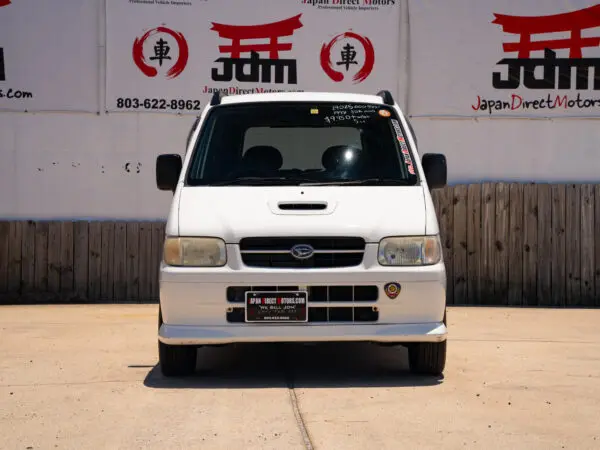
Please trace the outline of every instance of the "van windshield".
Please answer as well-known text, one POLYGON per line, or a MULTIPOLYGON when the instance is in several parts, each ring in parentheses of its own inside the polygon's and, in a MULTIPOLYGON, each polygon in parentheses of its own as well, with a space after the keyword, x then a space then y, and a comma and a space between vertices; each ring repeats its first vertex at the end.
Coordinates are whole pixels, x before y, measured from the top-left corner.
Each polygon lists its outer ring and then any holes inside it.
POLYGON ((186 181, 190 186, 211 185, 342 185, 416 185, 418 181, 413 157, 401 124, 392 108, 380 105, 353 103, 280 103, 219 105, 210 111, 192 155, 186 181))

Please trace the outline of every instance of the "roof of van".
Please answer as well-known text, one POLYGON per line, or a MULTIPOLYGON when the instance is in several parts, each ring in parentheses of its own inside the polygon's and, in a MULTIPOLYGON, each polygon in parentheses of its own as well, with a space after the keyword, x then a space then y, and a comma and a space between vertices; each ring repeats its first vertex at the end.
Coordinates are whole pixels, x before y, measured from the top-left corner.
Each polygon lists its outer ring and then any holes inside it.
POLYGON ((272 93, 245 94, 239 95, 227 95, 222 97, 221 104, 253 103, 258 102, 327 102, 360 103, 367 103, 381 105, 385 104, 381 96, 375 95, 371 95, 348 93, 322 92, 276 92, 272 93))

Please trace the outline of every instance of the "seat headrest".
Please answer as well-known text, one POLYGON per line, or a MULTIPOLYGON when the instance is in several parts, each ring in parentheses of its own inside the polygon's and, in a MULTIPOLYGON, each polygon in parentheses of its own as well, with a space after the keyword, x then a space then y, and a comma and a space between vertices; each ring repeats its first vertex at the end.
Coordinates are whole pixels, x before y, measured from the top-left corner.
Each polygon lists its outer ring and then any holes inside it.
POLYGON ((346 145, 336 145, 328 148, 322 155, 322 164, 326 170, 332 171, 338 169, 343 169, 355 166, 362 157, 362 150, 358 148, 346 145))
POLYGON ((245 153, 242 159, 242 164, 247 168, 253 169, 274 170, 280 169, 283 164, 283 159, 279 150, 271 146, 255 146, 248 149, 245 153))

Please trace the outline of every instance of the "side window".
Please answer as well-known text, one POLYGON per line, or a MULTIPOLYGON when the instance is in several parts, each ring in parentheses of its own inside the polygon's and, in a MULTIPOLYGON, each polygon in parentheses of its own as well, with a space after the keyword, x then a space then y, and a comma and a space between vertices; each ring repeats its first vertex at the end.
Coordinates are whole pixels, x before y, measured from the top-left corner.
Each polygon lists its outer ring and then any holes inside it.
POLYGON ((186 154, 193 134, 200 120, 200 115, 198 115, 193 124, 189 132, 186 142, 186 154))

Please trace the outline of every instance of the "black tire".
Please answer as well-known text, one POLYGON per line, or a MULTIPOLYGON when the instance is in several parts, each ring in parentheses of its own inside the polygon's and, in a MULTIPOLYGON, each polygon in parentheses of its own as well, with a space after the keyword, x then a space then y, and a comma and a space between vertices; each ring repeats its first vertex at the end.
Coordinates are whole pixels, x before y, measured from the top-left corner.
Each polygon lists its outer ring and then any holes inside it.
MULTIPOLYGON (((193 374, 196 368, 197 350, 195 346, 168 345, 158 341, 159 353, 159 361, 162 374, 167 377, 176 376, 184 376, 193 374)), ((162 313, 159 306, 158 328, 162 325, 162 313)))
POLYGON ((195 346, 168 345, 159 341, 159 360, 162 374, 167 377, 176 376, 184 376, 193 374, 196 367, 197 350, 195 346))
POLYGON ((409 347, 409 361, 411 373, 412 372, 417 374, 438 376, 443 374, 445 368, 447 341, 436 343, 418 343, 414 344, 409 347))
MULTIPOLYGON (((418 343, 412 344, 409 348, 409 358, 410 370, 414 373, 418 374, 439 376, 443 374, 446 362, 447 344, 447 340, 437 343, 418 343)), ((446 312, 445 310, 443 322, 446 326, 446 312)))

